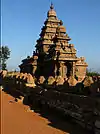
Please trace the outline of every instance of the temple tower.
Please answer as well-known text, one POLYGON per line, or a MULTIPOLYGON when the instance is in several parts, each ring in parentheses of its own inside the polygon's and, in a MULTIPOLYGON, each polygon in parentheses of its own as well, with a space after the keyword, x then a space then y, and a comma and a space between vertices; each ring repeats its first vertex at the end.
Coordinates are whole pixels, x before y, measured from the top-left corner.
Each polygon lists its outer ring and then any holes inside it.
POLYGON ((54 9, 53 4, 51 4, 50 9, 47 14, 47 18, 45 22, 44 21, 44 25, 41 30, 42 30, 40 34, 40 37, 37 41, 36 47, 36 51, 40 54, 41 53, 48 53, 48 51, 51 45, 54 44, 53 39, 54 38, 56 33, 56 29, 58 26, 58 25, 60 22, 57 17, 56 13, 54 9))
POLYGON ((52 3, 49 10, 47 13, 47 18, 45 22, 44 21, 44 26, 42 27, 39 39, 37 40, 36 49, 31 57, 22 61, 23 63, 19 66, 21 70, 21 72, 28 72, 32 74, 36 77, 39 78, 40 76, 44 76, 46 80, 49 76, 53 76, 55 78, 59 76, 63 77, 64 78, 69 78, 70 76, 77 77, 78 82, 79 81, 82 81, 84 78, 86 74, 86 70, 87 64, 85 61, 84 57, 82 57, 78 58, 76 55, 76 49, 75 49, 73 44, 69 44, 69 42, 71 39, 66 32, 66 28, 63 26, 63 22, 60 20, 58 20, 56 13, 54 9, 53 5, 52 3))
MULTIPOLYGON (((72 75, 75 76, 75 62, 79 60, 78 59, 76 56, 76 51, 73 44, 71 44, 67 43, 71 40, 69 36, 68 35, 67 33, 66 35, 66 29, 63 25, 62 21, 61 20, 57 28, 56 27, 56 32, 53 42, 54 40, 54 44, 50 47, 48 56, 47 57, 45 60, 45 62, 50 62, 51 60, 52 66, 54 66, 52 71, 55 73, 52 73, 54 77, 61 76, 64 78, 68 77, 72 75)), ((48 75, 51 69, 49 65, 48 68, 49 66, 48 73, 48 75)))

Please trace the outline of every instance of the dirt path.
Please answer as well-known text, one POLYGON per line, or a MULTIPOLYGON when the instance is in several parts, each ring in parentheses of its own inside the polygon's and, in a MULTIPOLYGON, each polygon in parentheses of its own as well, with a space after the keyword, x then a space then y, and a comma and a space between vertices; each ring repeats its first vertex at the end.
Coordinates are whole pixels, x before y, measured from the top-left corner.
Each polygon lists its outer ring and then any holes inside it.
POLYGON ((1 101, 2 107, 1 112, 2 118, 1 122, 2 132, 1 134, 90 134, 86 132, 81 128, 74 124, 72 125, 62 120, 57 118, 53 124, 45 118, 40 116, 39 114, 32 112, 28 112, 28 107, 20 103, 17 103, 13 101, 14 99, 13 97, 5 93, 0 91, 1 97, 1 101))

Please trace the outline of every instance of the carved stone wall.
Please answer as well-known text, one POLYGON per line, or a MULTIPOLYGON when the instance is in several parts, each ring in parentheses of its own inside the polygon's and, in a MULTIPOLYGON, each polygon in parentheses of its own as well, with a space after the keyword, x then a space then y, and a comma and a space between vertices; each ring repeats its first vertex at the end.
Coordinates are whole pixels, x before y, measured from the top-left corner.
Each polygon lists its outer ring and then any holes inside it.
POLYGON ((76 64, 76 77, 77 77, 79 82, 83 81, 86 75, 86 66, 80 66, 82 65, 78 66, 80 65, 77 66, 76 64))
POLYGON ((76 68, 75 69, 76 73, 75 73, 77 78, 78 78, 79 83, 80 82, 83 81, 86 75, 86 70, 88 65, 87 64, 85 61, 85 58, 84 57, 80 57, 78 61, 76 63, 76 68))

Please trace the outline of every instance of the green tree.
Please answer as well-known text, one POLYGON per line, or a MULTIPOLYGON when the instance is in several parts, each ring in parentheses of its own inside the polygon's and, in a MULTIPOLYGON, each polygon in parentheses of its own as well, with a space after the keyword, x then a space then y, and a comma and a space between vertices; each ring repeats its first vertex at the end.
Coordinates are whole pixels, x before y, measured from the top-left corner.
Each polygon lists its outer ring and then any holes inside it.
POLYGON ((0 68, 3 70, 5 70, 7 66, 6 60, 7 61, 10 57, 10 51, 8 47, 9 46, 0 46, 0 68))
POLYGON ((87 68, 87 73, 86 71, 87 76, 92 76, 90 77, 95 76, 99 76, 100 74, 100 73, 99 73, 95 71, 90 70, 92 69, 88 70, 87 68))

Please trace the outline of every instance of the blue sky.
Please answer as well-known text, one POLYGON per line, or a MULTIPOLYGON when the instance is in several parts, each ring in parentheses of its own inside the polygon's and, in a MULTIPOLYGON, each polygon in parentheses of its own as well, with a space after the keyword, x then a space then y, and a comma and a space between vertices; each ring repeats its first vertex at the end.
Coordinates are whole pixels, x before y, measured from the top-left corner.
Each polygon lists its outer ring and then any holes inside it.
MULTIPOLYGON (((2 11, 1 16, 2 14, 2 45, 8 45, 11 51, 11 57, 8 61, 8 69, 16 69, 21 62, 22 59, 27 57, 29 55, 31 56, 34 49, 35 49, 35 45, 36 41, 39 37, 40 32, 44 22, 46 19, 47 15, 47 11, 48 11, 50 6, 51 0, 2 0, 1 11, 2 11)), ((96 70, 100 69, 100 0, 52 0, 55 9, 57 13, 57 17, 62 20, 63 20, 63 23, 67 30, 67 32, 72 39, 70 43, 73 43, 75 47, 77 50, 77 56, 85 56, 87 62, 89 66, 89 68, 94 68, 92 69, 96 70)))

